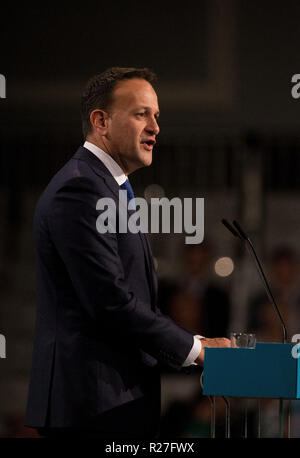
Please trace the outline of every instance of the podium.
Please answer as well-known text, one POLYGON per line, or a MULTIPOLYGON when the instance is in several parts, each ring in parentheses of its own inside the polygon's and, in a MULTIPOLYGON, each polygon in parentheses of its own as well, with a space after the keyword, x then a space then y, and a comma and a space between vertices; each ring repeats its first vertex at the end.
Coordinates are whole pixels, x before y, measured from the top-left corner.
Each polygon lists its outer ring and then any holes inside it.
MULTIPOLYGON (((280 400, 280 410, 279 414, 280 428, 280 436, 283 437, 283 400, 300 399, 300 358, 295 358, 292 354, 292 349, 297 344, 265 343, 257 343, 255 348, 205 348, 204 370, 203 377, 203 394, 208 396, 211 400, 216 396, 222 396, 227 405, 227 424, 230 419, 230 409, 227 397, 254 398, 274 398, 280 400)), ((288 419, 290 425, 290 402, 289 405, 289 415, 288 419)), ((229 425, 225 424, 228 432, 229 425)))

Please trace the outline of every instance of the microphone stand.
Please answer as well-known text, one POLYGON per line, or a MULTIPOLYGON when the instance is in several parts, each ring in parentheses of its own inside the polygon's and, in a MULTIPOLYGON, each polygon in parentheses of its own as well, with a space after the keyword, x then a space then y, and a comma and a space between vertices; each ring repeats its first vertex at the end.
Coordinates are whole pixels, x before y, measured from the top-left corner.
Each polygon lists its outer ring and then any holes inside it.
POLYGON ((249 253, 253 257, 257 270, 262 281, 266 292, 269 299, 274 308, 277 315, 281 323, 283 334, 282 343, 287 343, 287 330, 284 322, 276 302, 272 293, 265 275, 260 262, 258 258, 253 245, 249 237, 237 222, 238 221, 233 221, 234 229, 227 220, 223 219, 222 218, 222 222, 227 229, 235 236, 240 238, 245 244, 249 253))
MULTIPOLYGON (((233 221, 234 229, 232 226, 226 219, 222 219, 222 222, 227 229, 235 236, 239 238, 245 243, 248 251, 253 258, 258 272, 261 278, 266 292, 269 299, 272 304, 279 319, 281 323, 283 334, 282 343, 286 344, 287 340, 287 330, 284 322, 276 302, 272 293, 260 262, 258 258, 253 245, 249 237, 241 227, 237 221, 233 221)), ((282 397, 279 401, 279 415, 280 423, 279 425, 280 437, 283 437, 283 401, 282 397)), ((290 424, 290 404, 289 409, 288 421, 290 424)), ((290 431, 288 431, 288 438, 290 435, 290 431)))

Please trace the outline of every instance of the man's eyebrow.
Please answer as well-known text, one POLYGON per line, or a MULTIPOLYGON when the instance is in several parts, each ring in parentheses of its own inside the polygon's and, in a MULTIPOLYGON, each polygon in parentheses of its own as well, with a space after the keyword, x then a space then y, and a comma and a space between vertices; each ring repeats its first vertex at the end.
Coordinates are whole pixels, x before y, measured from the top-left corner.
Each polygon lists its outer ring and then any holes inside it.
MULTIPOLYGON (((151 108, 146 106, 137 106, 136 110, 137 109, 151 110, 151 108)), ((158 116, 160 115, 160 111, 159 110, 155 113, 157 117, 158 116)))

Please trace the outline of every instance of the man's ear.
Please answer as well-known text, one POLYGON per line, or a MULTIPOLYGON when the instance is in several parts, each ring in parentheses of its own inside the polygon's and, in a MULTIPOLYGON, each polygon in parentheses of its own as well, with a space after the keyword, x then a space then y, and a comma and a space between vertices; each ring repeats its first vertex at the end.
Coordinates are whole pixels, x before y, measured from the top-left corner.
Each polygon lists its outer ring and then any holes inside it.
POLYGON ((103 110, 99 109, 96 109, 91 112, 90 117, 90 122, 94 129, 99 131, 103 134, 105 134, 107 130, 108 124, 108 113, 103 110))

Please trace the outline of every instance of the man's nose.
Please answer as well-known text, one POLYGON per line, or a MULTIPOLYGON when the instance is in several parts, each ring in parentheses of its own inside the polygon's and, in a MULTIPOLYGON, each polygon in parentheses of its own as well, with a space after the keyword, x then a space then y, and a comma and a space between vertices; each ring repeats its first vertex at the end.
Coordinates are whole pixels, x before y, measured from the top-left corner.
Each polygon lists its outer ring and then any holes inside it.
POLYGON ((154 118, 150 120, 149 119, 148 125, 147 123, 146 130, 149 132, 151 132, 151 134, 158 135, 158 134, 160 130, 156 119, 154 118))

